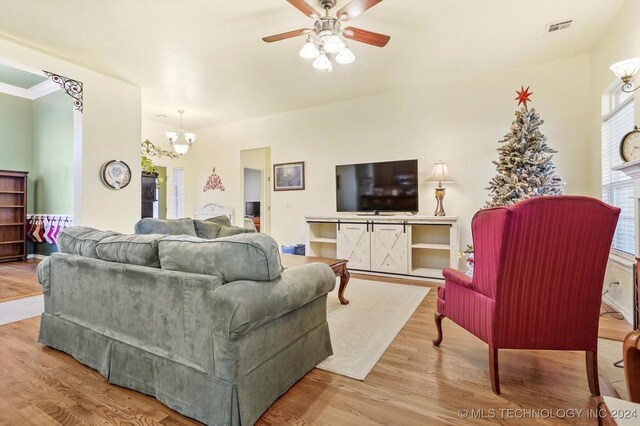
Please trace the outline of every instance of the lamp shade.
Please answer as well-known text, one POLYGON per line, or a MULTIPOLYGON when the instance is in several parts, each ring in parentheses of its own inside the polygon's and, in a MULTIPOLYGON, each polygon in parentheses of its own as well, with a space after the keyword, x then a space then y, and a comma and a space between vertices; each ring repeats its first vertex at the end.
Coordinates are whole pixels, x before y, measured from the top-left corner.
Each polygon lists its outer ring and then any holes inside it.
POLYGON ((451 182, 453 181, 450 175, 446 163, 439 162, 434 165, 433 171, 431 175, 427 180, 429 182, 451 182))
POLYGON ((610 66, 611 71, 615 73, 617 77, 622 79, 626 78, 630 78, 640 70, 640 58, 632 58, 626 60, 620 61, 610 66))

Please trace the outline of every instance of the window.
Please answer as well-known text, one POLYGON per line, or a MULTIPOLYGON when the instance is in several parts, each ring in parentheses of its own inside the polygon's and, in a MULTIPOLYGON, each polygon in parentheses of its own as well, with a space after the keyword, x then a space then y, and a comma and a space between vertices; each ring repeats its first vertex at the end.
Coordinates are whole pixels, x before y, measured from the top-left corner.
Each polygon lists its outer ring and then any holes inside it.
POLYGON ((602 200, 622 209, 612 244, 613 249, 635 256, 635 206, 634 187, 632 179, 622 172, 611 170, 622 163, 619 152, 620 141, 624 135, 634 128, 634 109, 633 96, 626 94, 619 87, 605 95, 608 97, 606 105, 609 112, 603 117, 602 130, 602 200))
POLYGON ((183 217, 183 168, 173 168, 173 206, 174 218, 178 219, 179 218, 183 217))

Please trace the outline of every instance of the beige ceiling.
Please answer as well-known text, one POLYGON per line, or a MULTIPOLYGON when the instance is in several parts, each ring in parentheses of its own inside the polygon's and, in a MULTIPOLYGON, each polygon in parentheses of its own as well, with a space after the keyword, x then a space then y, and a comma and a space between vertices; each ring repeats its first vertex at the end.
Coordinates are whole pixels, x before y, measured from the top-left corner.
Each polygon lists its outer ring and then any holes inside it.
MULTIPOLYGON (((588 52, 619 10, 624 0, 385 0, 353 21, 351 25, 391 35, 391 42, 383 49, 352 42, 357 61, 350 65, 336 65, 332 74, 315 70, 297 54, 305 39, 293 39, 267 45, 260 39, 264 36, 310 26, 313 22, 283 0, 0 0, 0 33, 53 53, 58 56, 140 86, 143 91, 143 117, 175 124, 178 109, 185 109, 185 127, 194 129, 226 122, 304 108, 398 89, 414 87, 428 82, 449 81, 506 67, 556 59, 588 52), (558 34, 543 35, 547 23, 574 18, 572 29, 558 34), (169 118, 157 118, 163 113, 169 118)), ((338 0, 338 8, 347 2, 338 0)))

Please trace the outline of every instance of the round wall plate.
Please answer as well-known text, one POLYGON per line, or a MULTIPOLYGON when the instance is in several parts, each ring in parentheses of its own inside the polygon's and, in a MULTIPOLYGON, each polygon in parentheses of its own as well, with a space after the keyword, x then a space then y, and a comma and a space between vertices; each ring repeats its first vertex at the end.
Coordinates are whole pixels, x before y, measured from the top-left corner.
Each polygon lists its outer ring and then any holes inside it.
POLYGON ((127 186, 131 180, 131 171, 129 167, 125 162, 118 160, 112 160, 107 162, 102 166, 100 174, 103 182, 107 187, 118 190, 127 186))

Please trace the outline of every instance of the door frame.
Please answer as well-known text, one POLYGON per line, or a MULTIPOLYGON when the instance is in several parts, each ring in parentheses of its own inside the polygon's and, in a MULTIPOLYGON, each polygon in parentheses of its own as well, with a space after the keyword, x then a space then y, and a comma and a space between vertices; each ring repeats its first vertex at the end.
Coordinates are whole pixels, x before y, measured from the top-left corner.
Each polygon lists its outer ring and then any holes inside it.
POLYGON ((261 210, 260 224, 261 232, 269 235, 271 230, 271 181, 272 177, 271 166, 271 147, 261 147, 259 148, 240 150, 240 207, 235 211, 240 212, 240 218, 244 218, 245 207, 244 184, 244 169, 247 168, 261 170, 262 181, 261 210), (251 154, 255 154, 259 151, 262 151, 261 165, 257 166, 253 163, 248 163, 245 157, 251 154))

